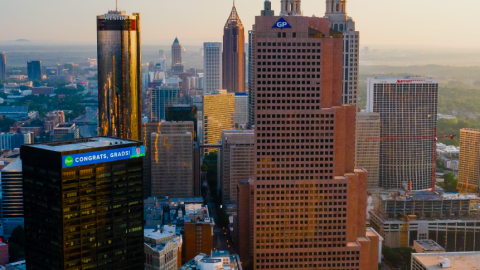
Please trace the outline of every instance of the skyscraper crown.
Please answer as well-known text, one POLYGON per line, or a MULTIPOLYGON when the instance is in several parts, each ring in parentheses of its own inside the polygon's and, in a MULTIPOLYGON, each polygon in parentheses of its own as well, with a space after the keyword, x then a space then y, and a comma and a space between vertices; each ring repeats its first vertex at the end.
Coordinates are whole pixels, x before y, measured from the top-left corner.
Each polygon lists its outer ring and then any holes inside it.
POLYGON ((228 27, 230 25, 236 25, 242 27, 243 27, 243 25, 240 19, 236 9, 235 4, 234 4, 232 8, 231 14, 230 15, 226 23, 225 27, 228 27))
POLYGON ((174 41, 174 43, 179 43, 179 41, 177 37, 176 37, 174 41))

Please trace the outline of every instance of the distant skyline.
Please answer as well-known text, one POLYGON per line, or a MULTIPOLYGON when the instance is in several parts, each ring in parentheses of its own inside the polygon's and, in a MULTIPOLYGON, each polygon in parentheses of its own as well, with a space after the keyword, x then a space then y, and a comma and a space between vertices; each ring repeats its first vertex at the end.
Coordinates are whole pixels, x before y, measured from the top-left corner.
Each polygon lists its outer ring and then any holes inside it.
MULTIPOLYGON (((391 1, 367 0, 348 0, 347 5, 347 12, 356 22, 356 27, 360 32, 361 46, 405 46, 445 48, 480 48, 480 37, 471 32, 480 21, 477 14, 480 9, 480 2, 471 0, 413 0, 391 1)), ((67 44, 96 44, 96 15, 104 14, 110 9, 115 9, 115 0, 48 0, 44 1, 32 0, 19 0, 17 1, 2 1, 0 12, 0 23, 3 27, 0 43, 20 39, 27 39, 32 41, 67 44)), ((142 43, 146 45, 168 45, 178 36, 183 45, 201 45, 204 41, 221 42, 224 25, 230 13, 233 0, 212 0, 208 1, 190 0, 161 1, 147 0, 119 0, 118 7, 130 14, 137 12, 141 13, 142 43)), ((236 0, 236 7, 247 32, 254 22, 254 18, 260 14, 264 0, 236 0)), ((325 12, 325 0, 302 0, 303 15, 323 17, 325 12)), ((272 0, 272 8, 278 16, 280 8, 280 0, 272 0)))

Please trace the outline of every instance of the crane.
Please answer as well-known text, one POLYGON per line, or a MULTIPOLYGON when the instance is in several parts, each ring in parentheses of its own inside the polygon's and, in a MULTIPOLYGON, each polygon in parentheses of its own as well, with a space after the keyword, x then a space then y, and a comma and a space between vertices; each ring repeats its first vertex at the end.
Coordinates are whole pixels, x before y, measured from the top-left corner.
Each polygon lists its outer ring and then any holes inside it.
MULTIPOLYGON (((452 139, 457 135, 451 135, 437 136, 437 130, 438 129, 434 128, 434 135, 432 136, 420 136, 388 137, 369 137, 364 140, 368 141, 377 140, 383 141, 381 140, 403 140, 424 139, 433 139, 433 153, 432 172, 432 192, 435 192, 436 180, 436 144, 438 139, 443 138, 448 138, 452 139)), ((411 181, 409 184, 410 190, 411 188, 411 181)))

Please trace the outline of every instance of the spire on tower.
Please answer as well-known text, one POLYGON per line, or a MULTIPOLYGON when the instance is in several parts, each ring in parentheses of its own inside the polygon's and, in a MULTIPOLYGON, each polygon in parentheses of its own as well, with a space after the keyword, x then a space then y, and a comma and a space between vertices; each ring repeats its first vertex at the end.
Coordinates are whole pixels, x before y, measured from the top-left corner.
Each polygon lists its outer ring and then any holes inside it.
POLYGON ((118 13, 118 0, 116 0, 116 10, 118 13))
POLYGON ((235 6, 235 0, 234 0, 232 10, 230 15, 226 23, 225 27, 226 27, 230 24, 234 24, 239 26, 243 26, 243 25, 240 19, 235 6))

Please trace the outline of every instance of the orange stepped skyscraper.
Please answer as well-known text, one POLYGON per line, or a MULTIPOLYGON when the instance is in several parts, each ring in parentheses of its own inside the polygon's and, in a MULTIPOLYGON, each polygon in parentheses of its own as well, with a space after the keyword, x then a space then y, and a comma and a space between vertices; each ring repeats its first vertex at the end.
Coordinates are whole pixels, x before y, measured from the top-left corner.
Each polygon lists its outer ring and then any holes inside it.
POLYGON ((255 175, 248 183, 251 188, 245 188, 245 182, 239 183, 238 222, 244 226, 249 226, 249 236, 243 235, 237 244, 242 247, 249 247, 249 252, 241 252, 242 262, 253 259, 254 269, 283 268, 300 269, 344 269, 367 270, 376 269, 378 264, 378 234, 366 227, 367 187, 367 171, 354 169, 356 105, 342 105, 343 36, 341 32, 331 29, 329 19, 301 16, 300 0, 282 0, 281 16, 256 16, 252 48, 255 64, 254 76, 255 100, 255 146, 256 150, 255 175))
POLYGON ((222 85, 229 93, 234 92, 245 92, 245 63, 246 59, 245 50, 245 41, 244 28, 236 9, 234 5, 224 28, 223 45, 223 55, 222 59, 223 63, 222 68, 223 68, 222 85))

